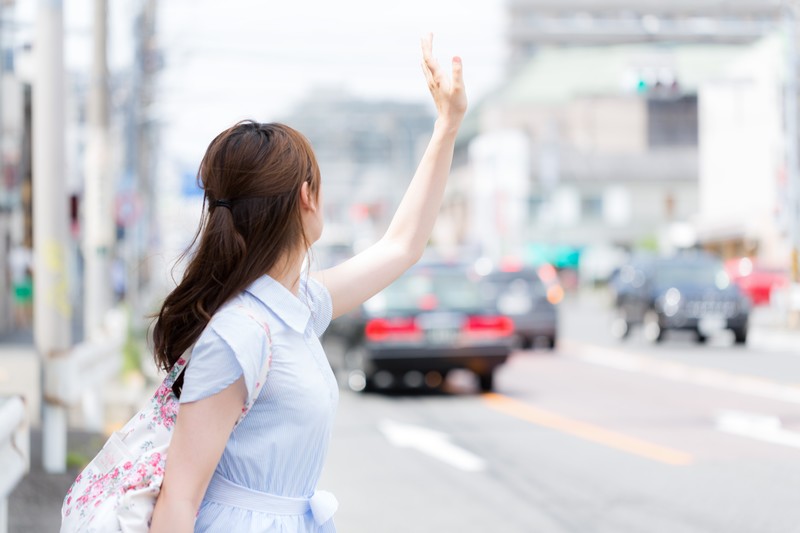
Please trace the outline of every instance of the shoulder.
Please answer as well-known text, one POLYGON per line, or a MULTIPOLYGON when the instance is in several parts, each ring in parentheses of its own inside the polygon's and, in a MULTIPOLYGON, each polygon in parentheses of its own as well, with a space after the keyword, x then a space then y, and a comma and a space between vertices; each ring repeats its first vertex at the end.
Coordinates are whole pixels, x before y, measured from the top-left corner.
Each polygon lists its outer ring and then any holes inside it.
POLYGON ((269 311, 254 305, 241 297, 237 297, 220 308, 213 316, 204 333, 214 334, 222 338, 235 349, 245 343, 264 338, 270 337, 272 330, 275 326, 275 320, 269 311))
POLYGON ((248 393, 252 393, 262 368, 271 361, 271 343, 269 318, 235 299, 217 311, 194 345, 182 396, 182 401, 196 400, 219 391, 243 374, 248 393))

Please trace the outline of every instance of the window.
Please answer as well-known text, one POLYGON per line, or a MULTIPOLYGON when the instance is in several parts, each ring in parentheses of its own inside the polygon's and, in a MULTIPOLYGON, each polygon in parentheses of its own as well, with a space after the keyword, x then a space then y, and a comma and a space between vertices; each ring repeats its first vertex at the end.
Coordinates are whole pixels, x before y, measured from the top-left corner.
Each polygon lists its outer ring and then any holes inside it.
POLYGON ((697 96, 684 96, 676 99, 654 99, 648 100, 648 139, 650 147, 691 146, 696 146, 698 142, 697 96))

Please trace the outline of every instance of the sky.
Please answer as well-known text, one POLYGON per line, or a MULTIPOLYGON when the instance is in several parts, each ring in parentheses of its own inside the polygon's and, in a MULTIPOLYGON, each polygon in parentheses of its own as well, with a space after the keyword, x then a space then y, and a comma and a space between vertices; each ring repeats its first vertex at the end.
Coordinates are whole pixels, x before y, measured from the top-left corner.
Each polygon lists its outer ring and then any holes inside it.
POLYGON ((434 55, 447 67, 453 54, 463 56, 468 97, 475 103, 498 83, 505 65, 504 0, 406 0, 392 4, 370 0, 300 0, 277 2, 262 0, 172 0, 162 3, 159 25, 161 44, 166 53, 166 67, 160 78, 159 113, 165 124, 165 144, 176 158, 198 158, 212 137, 239 119, 252 118, 262 121, 281 120, 303 98, 323 88, 339 88, 365 98, 428 102, 430 97, 420 68, 419 38, 429 31, 434 33, 434 55))
MULTIPOLYGON (((428 102, 433 109, 420 67, 419 38, 428 32, 434 32, 434 55, 447 67, 453 54, 462 56, 468 95, 473 104, 500 82, 506 62, 504 0, 408 0, 392 3, 369 0, 224 0, 162 0, 159 4, 157 30, 166 65, 160 73, 155 114, 162 127, 162 149, 167 172, 173 172, 171 167, 197 163, 211 138, 240 119, 253 118, 262 121, 280 121, 302 99, 319 90, 337 88, 365 98, 428 102)), ((65 27, 65 62, 70 70, 90 70, 93 0, 63 0, 65 27)), ((112 69, 125 69, 131 64, 133 49, 133 18, 143 0, 110 0, 109 63, 112 69)), ((18 0, 16 7, 21 33, 32 33, 38 0, 18 0)))

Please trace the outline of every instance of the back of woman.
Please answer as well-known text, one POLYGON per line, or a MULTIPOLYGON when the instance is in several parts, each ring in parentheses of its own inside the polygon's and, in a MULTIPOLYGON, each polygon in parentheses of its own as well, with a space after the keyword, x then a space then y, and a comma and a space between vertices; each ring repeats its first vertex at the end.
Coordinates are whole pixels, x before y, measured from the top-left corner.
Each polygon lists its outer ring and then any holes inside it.
POLYGON ((317 489, 329 442, 338 399, 338 387, 319 340, 332 318, 352 310, 395 280, 421 257, 437 217, 451 163, 456 134, 466 109, 460 58, 452 58, 452 82, 431 55, 431 35, 423 40, 423 70, 438 112, 430 144, 385 235, 368 249, 339 265, 317 273, 302 270, 309 247, 320 237, 323 227, 323 199, 320 172, 310 144, 300 133, 287 126, 246 121, 229 128, 211 142, 198 173, 208 209, 200 225, 184 277, 163 303, 154 332, 156 362, 167 371, 190 349, 190 362, 173 388, 180 399, 163 482, 151 525, 152 532, 335 532, 332 517, 338 505, 333 495, 317 489), (243 408, 249 414, 234 428, 243 408))

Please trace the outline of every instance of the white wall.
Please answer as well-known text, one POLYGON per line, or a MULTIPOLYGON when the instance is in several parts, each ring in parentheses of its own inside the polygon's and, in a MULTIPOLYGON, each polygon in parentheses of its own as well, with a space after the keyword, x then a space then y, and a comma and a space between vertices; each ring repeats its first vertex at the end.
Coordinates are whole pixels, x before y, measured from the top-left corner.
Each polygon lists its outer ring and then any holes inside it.
POLYGON ((473 167, 473 184, 470 203, 471 215, 470 240, 478 245, 485 255, 499 260, 503 255, 521 253, 524 240, 524 228, 528 219, 528 203, 530 180, 530 154, 528 137, 519 130, 504 130, 480 135, 470 144, 469 151, 470 162, 473 167))
POLYGON ((714 235, 724 233, 753 237, 766 220, 774 219, 782 204, 780 178, 783 164, 781 72, 782 68, 782 48, 777 40, 770 39, 760 43, 729 67, 726 77, 703 84, 699 92, 699 147, 700 199, 698 228, 701 238, 713 239, 714 235))

